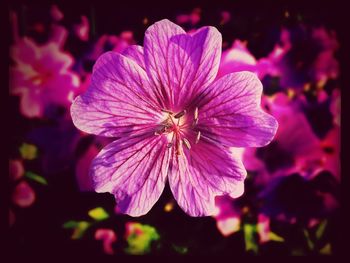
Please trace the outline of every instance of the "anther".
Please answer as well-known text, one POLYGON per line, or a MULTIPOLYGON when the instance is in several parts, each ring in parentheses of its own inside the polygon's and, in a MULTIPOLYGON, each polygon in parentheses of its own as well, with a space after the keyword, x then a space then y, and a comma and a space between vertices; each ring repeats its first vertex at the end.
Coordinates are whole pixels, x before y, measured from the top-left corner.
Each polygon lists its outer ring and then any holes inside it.
POLYGON ((182 139, 182 140, 186 147, 190 150, 191 148, 190 142, 185 138, 182 139))
POLYGON ((199 141, 201 136, 201 132, 199 130, 196 137, 195 143, 196 145, 199 141))
POLYGON ((173 143, 168 143, 167 146, 167 148, 171 148, 173 145, 173 143))
POLYGON ((173 114, 173 112, 169 110, 163 109, 161 109, 161 111, 166 113, 173 114))
POLYGON ((194 119, 197 120, 198 118, 198 107, 196 107, 194 113, 194 119))
POLYGON ((186 110, 184 110, 180 112, 175 115, 174 118, 178 119, 179 118, 180 118, 186 114, 186 110))

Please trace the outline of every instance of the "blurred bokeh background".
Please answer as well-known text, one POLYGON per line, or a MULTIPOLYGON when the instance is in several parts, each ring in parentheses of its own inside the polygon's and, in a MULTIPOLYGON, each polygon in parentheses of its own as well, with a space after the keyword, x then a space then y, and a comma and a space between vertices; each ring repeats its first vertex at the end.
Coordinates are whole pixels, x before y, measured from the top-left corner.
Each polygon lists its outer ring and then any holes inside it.
POLYGON ((341 97, 339 51, 342 47, 338 32, 338 22, 331 4, 307 5, 273 5, 231 1, 221 3, 201 4, 193 1, 166 3, 159 5, 129 1, 111 4, 94 2, 80 4, 47 2, 27 4, 19 1, 9 4, 10 34, 10 79, 11 145, 9 161, 10 189, 9 222, 11 248, 23 255, 46 253, 72 253, 81 255, 176 254, 201 255, 211 254, 230 255, 333 255, 339 253, 340 213, 340 101, 341 97), (256 73, 264 85, 262 107, 279 121, 279 129, 274 141, 264 148, 239 149, 248 172, 243 196, 235 200, 224 197, 216 197, 217 213, 214 217, 190 218, 178 207, 167 185, 161 198, 147 215, 137 218, 118 214, 113 195, 94 193, 88 173, 90 163, 100 150, 112 140, 86 134, 75 128, 70 118, 69 109, 72 100, 89 86, 92 67, 99 56, 110 49, 120 53, 131 44, 142 45, 144 33, 148 26, 163 18, 168 18, 190 32, 204 25, 216 26, 223 36, 223 52, 218 76, 237 71, 248 70, 256 73))

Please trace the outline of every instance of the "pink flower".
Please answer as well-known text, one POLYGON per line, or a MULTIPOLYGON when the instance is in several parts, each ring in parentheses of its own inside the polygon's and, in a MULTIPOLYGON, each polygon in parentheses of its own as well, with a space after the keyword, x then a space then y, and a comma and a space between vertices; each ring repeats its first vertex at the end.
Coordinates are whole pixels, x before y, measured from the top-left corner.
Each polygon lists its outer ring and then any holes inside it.
POLYGON ((259 79, 263 79, 266 74, 276 75, 277 70, 274 64, 274 59, 270 58, 264 58, 257 60, 255 58, 247 48, 247 43, 239 40, 237 40, 233 43, 232 47, 223 52, 221 60, 218 74, 218 78, 229 73, 237 72, 242 71, 248 71, 256 73, 258 75, 259 79))
POLYGON ((89 22, 87 17, 85 16, 81 16, 81 23, 76 25, 74 25, 74 29, 75 33, 80 40, 84 41, 88 41, 89 37, 89 22))
POLYGON ((44 45, 39 46, 30 39, 25 37, 13 46, 11 50, 11 56, 15 62, 15 66, 11 68, 10 89, 10 94, 21 96, 20 108, 23 115, 30 118, 37 117, 43 117, 46 107, 52 104, 56 104, 64 106, 68 106, 73 98, 73 94, 75 90, 79 85, 79 77, 71 71, 70 68, 74 62, 71 56, 63 52, 60 47, 61 42, 50 42, 44 45))
POLYGON ((12 199, 13 203, 21 207, 27 207, 31 206, 34 202, 36 197, 35 193, 28 183, 25 181, 21 181, 21 182, 17 184, 12 195, 12 199))
POLYGON ((108 229, 100 228, 101 229, 97 229, 95 233, 95 239, 98 240, 102 240, 103 244, 103 249, 106 254, 113 255, 115 252, 113 248, 113 243, 115 243, 117 239, 117 237, 115 233, 112 229, 108 229))
POLYGON ((132 216, 140 216, 146 214, 159 198, 168 179, 171 190, 180 207, 191 216, 206 216, 215 213, 214 196, 227 194, 234 198, 241 195, 246 171, 240 159, 232 156, 229 147, 257 147, 266 145, 272 140, 278 125, 276 120, 260 108, 262 86, 256 75, 248 72, 229 74, 215 81, 221 54, 221 35, 214 27, 204 27, 192 34, 187 34, 182 28, 167 20, 162 20, 149 27, 145 33, 144 46, 132 46, 126 49, 123 54, 108 52, 100 57, 94 66, 91 85, 85 93, 75 99, 71 108, 72 120, 77 127, 85 132, 103 136, 119 138, 103 149, 93 161, 90 171, 96 192, 110 192, 115 196, 119 210, 132 216))
POLYGON ((231 198, 227 196, 219 196, 215 198, 215 203, 217 210, 217 211, 214 215, 216 222, 218 230, 220 231, 223 236, 228 236, 238 231, 239 231, 241 222, 241 213, 240 209, 235 207, 233 203, 231 198))
POLYGON ((199 22, 201 18, 201 10, 200 8, 196 8, 189 14, 181 14, 176 17, 176 22, 179 24, 184 24, 188 23, 193 26, 199 23, 199 22))
POLYGON ((269 112, 276 118, 279 124, 279 128, 276 134, 274 141, 267 148, 259 149, 248 148, 244 150, 243 158, 244 164, 248 170, 257 172, 260 174, 256 178, 256 182, 263 185, 269 182, 273 178, 294 173, 300 173, 306 177, 312 177, 317 173, 322 165, 322 150, 320 141, 313 131, 305 116, 292 101, 284 93, 276 93, 272 98, 264 97, 264 103, 269 108, 269 112))

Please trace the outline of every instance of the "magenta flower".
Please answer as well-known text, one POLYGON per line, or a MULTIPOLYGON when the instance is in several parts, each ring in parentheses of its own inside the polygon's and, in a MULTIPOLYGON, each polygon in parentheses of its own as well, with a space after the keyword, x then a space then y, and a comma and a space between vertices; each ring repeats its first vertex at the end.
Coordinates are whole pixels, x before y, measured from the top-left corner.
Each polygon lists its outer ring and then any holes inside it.
POLYGON ((226 74, 235 72, 244 71, 249 71, 257 74, 257 75, 261 80, 267 75, 277 76, 277 71, 278 70, 275 64, 275 57, 271 56, 257 60, 250 52, 247 47, 247 42, 235 40, 231 48, 228 49, 223 52, 217 77, 219 78, 226 74))
MULTIPOLYGON (((76 90, 80 83, 79 77, 71 70, 74 60, 71 55, 62 51, 61 46, 61 40, 57 40, 63 35, 57 33, 54 37, 55 41, 51 41, 43 45, 38 45, 29 38, 26 37, 20 40, 11 47, 11 56, 16 65, 10 68, 10 95, 17 95, 21 97, 20 108, 22 114, 28 118, 41 117, 45 116, 45 111, 47 107, 53 104, 65 106, 70 105, 76 90)), ((59 27, 56 31, 62 31, 59 27)))
POLYGON ((109 192, 115 195, 119 211, 134 216, 145 215, 159 198, 168 179, 172 192, 180 207, 191 216, 200 216, 213 215, 215 211, 214 196, 227 194, 233 197, 240 195, 246 171, 240 159, 232 156, 229 147, 264 146, 272 140, 278 125, 276 120, 260 108, 262 86, 255 74, 247 72, 228 74, 214 82, 219 67, 221 52, 221 35, 214 27, 204 27, 192 34, 187 34, 182 28, 167 20, 162 20, 149 27, 146 32, 143 47, 134 45, 126 49, 123 54, 108 51, 98 59, 93 69, 91 85, 85 93, 75 99, 71 108, 72 120, 78 128, 88 133, 104 136, 119 138, 104 148, 93 161, 90 171, 96 192, 109 192))

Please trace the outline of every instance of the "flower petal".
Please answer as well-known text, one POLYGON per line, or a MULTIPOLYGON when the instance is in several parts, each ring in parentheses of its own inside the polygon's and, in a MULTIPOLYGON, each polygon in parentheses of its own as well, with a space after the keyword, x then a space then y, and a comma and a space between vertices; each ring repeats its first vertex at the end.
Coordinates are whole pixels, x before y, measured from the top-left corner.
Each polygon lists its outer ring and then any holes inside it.
POLYGON ((145 63, 143 47, 138 45, 132 45, 128 47, 123 51, 123 55, 134 60, 139 66, 145 70, 145 63))
POLYGON ((169 72, 167 55, 169 44, 170 39, 174 36, 180 34, 185 34, 185 32, 182 28, 177 25, 166 19, 160 21, 155 23, 146 30, 144 40, 144 50, 145 62, 146 70, 150 78, 157 89, 158 94, 159 98, 165 103, 162 106, 169 109, 170 105, 172 91, 169 82, 169 72))
POLYGON ((167 146, 167 140, 165 136, 156 136, 148 134, 138 137, 121 139, 114 142, 104 148, 94 160, 90 170, 94 183, 96 192, 109 192, 115 195, 117 203, 118 211, 134 216, 140 216, 147 213, 159 198, 164 188, 168 169, 170 155, 167 146))
POLYGON ((85 93, 75 99, 71 108, 72 119, 76 127, 88 133, 99 135, 114 137, 121 137, 131 133, 135 134, 142 133, 147 130, 154 129, 161 117, 160 107, 153 93, 146 74, 144 70, 134 61, 118 53, 112 52, 107 52, 98 59, 93 70, 91 85, 85 93))
POLYGON ((184 155, 178 155, 173 152, 172 159, 172 163, 169 169, 169 183, 174 196, 181 208, 188 214, 192 216, 203 216, 214 215, 216 211, 215 204, 215 196, 227 194, 237 197, 240 192, 242 195, 242 189, 243 181, 246 176, 246 171, 240 159, 233 159, 228 148, 210 142, 204 139, 197 144, 194 144, 190 150, 184 147, 184 155))
POLYGON ((199 116, 198 128, 201 132, 203 136, 231 147, 257 147, 267 145, 273 138, 279 125, 274 117, 266 113, 261 109, 260 105, 262 90, 262 84, 254 73, 248 72, 239 72, 226 75, 216 81, 209 87, 204 92, 196 101, 198 102, 199 116))
POLYGON ((215 27, 202 27, 192 35, 188 34, 182 34, 174 36, 170 39, 167 56, 168 67, 169 71, 168 76, 169 80, 169 84, 174 93, 173 103, 176 108, 176 105, 187 106, 188 102, 192 100, 194 96, 202 91, 212 83, 217 75, 221 54, 222 38, 220 33, 215 27))

